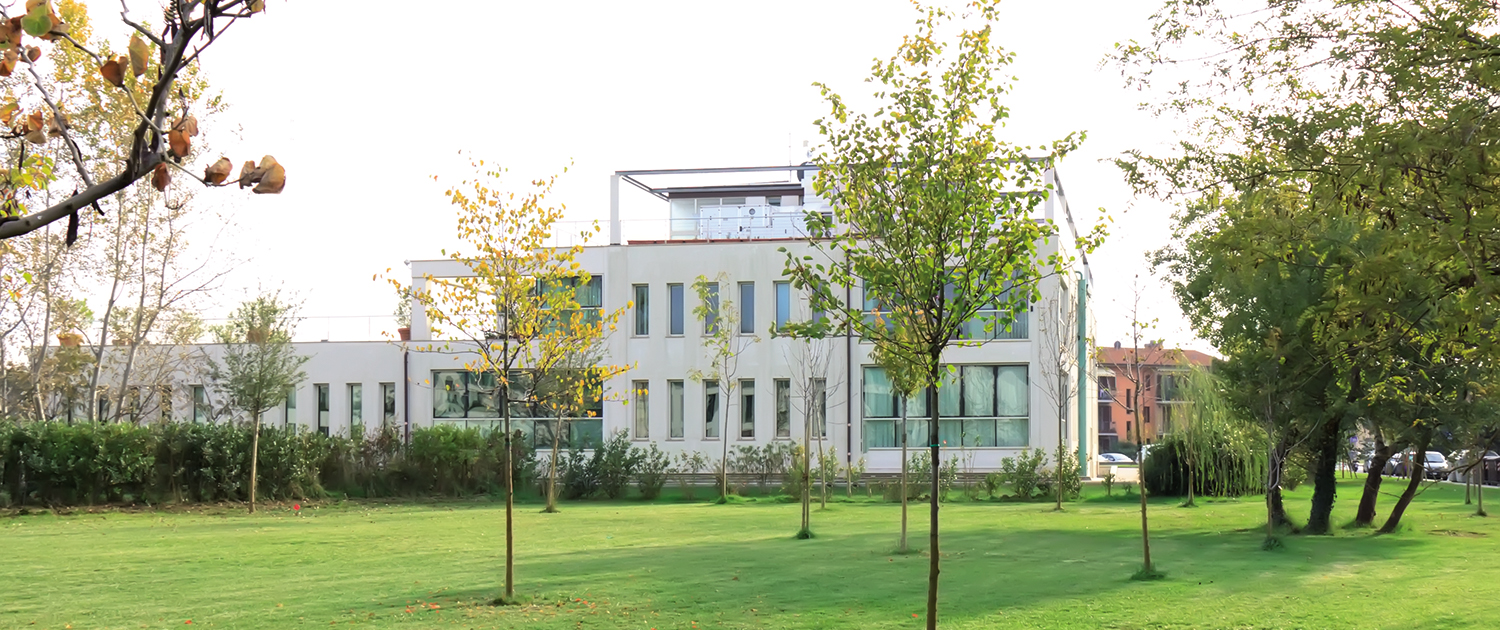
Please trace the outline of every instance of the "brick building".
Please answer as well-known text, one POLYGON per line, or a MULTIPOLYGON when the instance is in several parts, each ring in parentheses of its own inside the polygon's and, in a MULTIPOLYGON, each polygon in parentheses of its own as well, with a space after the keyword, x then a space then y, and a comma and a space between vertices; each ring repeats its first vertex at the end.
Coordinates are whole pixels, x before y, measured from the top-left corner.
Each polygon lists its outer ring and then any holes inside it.
POLYGON ((1113 347, 1101 347, 1097 351, 1098 407, 1098 453, 1117 451, 1119 442, 1135 442, 1135 423, 1140 422, 1141 440, 1147 444, 1155 443, 1170 427, 1170 418, 1176 406, 1183 403, 1179 378, 1194 366, 1208 367, 1214 358, 1199 351, 1165 348, 1157 341, 1140 348, 1137 360, 1135 349, 1122 347, 1117 341, 1113 347), (1137 388, 1141 389, 1139 414, 1127 407, 1137 388), (1140 373, 1139 385, 1130 378, 1138 360, 1140 373))

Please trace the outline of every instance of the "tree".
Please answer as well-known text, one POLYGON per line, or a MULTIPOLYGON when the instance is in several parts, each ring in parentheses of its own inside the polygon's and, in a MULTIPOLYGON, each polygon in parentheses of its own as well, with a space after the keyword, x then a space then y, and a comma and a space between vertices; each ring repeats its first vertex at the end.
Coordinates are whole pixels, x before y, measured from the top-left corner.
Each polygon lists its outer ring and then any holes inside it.
POLYGON ((699 301, 692 311, 704 325, 704 334, 701 338, 709 363, 708 370, 692 369, 689 373, 690 378, 696 382, 713 384, 717 392, 708 395, 706 422, 718 431, 720 441, 722 450, 718 478, 720 485, 719 503, 727 502, 729 494, 728 446, 729 440, 727 432, 737 385, 735 378, 740 357, 752 344, 760 341, 759 337, 740 334, 741 315, 734 307, 734 301, 723 294, 722 287, 731 285, 727 274, 720 273, 713 282, 701 275, 694 280, 693 287, 699 301))
MULTIPOLYGON (((1143 426, 1141 401, 1147 390, 1155 389, 1152 366, 1167 363, 1172 353, 1164 349, 1159 341, 1148 341, 1145 335, 1155 324, 1155 320, 1145 320, 1141 311, 1142 288, 1137 275, 1133 284, 1133 295, 1128 314, 1131 322, 1131 346, 1128 361, 1117 365, 1116 375, 1130 384, 1128 396, 1114 401, 1124 405, 1127 414, 1134 416, 1135 443, 1142 446, 1138 460, 1138 485, 1140 489, 1141 534, 1143 554, 1143 566, 1131 579, 1150 580, 1161 579, 1165 575, 1156 569, 1151 556, 1146 479, 1147 463, 1143 426)), ((1118 396, 1118 387, 1111 392, 1111 396, 1118 396)))
POLYGON ((214 329, 215 342, 224 346, 221 359, 208 358, 209 374, 214 386, 227 401, 227 405, 247 415, 252 428, 252 442, 249 493, 249 513, 254 514, 257 495, 258 451, 261 415, 285 400, 287 390, 299 384, 307 376, 301 369, 309 358, 297 353, 292 343, 295 326, 295 306, 283 301, 278 293, 262 295, 241 305, 231 316, 227 323, 214 329))
MULTIPOLYGON (((467 271, 467 275, 439 278, 427 274, 408 288, 430 322, 433 339, 452 334, 452 341, 419 346, 418 350, 455 353, 465 357, 465 368, 496 382, 499 400, 492 401, 501 411, 507 458, 512 457, 514 437, 511 424, 511 403, 526 402, 511 397, 512 378, 523 368, 534 344, 542 343, 561 315, 581 312, 576 291, 546 289, 573 285, 588 275, 575 260, 583 247, 550 247, 564 209, 545 202, 557 176, 531 181, 532 191, 519 196, 502 188, 498 183, 506 171, 473 161, 475 175, 446 190, 445 194, 458 211, 457 235, 470 251, 443 252, 467 271)), ((504 589, 500 603, 515 603, 514 576, 514 492, 513 467, 508 460, 505 467, 506 504, 504 589)), ((579 234, 581 243, 598 230, 597 223, 579 234)), ((386 278, 398 291, 404 288, 400 279, 386 278)))
MULTIPOLYGON (((1133 154, 1119 162, 1138 191, 1164 198, 1205 198, 1224 188, 1237 194, 1268 194, 1294 179, 1308 215, 1342 222, 1319 264, 1331 290, 1315 310, 1326 388, 1313 381, 1303 391, 1319 393, 1328 411, 1307 439, 1314 456, 1314 500, 1306 532, 1327 533, 1335 488, 1335 461, 1353 408, 1376 401, 1428 396, 1430 392, 1395 393, 1408 385, 1405 369, 1383 369, 1405 361, 1428 362, 1414 348, 1468 349, 1490 363, 1500 351, 1491 322, 1496 319, 1493 294, 1500 268, 1500 201, 1493 147, 1500 136, 1500 114, 1493 105, 1500 81, 1489 66, 1500 51, 1499 16, 1489 0, 1418 3, 1353 0, 1346 2, 1265 2, 1262 7, 1228 9, 1196 0, 1169 0, 1153 18, 1154 43, 1122 45, 1116 58, 1131 82, 1146 89, 1159 80, 1170 86, 1152 110, 1188 119, 1191 124, 1172 156, 1133 154)), ((1358 521, 1372 518, 1377 479, 1367 483, 1358 521)), ((1389 418, 1398 424, 1421 418, 1389 418)))
POLYGON ((1077 474, 1063 469, 1066 450, 1068 412, 1081 394, 1076 387, 1078 370, 1085 369, 1078 362, 1078 310, 1075 302, 1067 298, 1066 283, 1067 275, 1058 275, 1058 295, 1046 301, 1038 311, 1040 316, 1037 328, 1041 359, 1038 364, 1041 378, 1040 389, 1056 408, 1058 447, 1054 455, 1057 480, 1055 487, 1055 511, 1061 511, 1066 485, 1061 482, 1063 474, 1077 474))
MULTIPOLYGON (((787 253, 786 272, 796 288, 810 292, 814 310, 831 314, 831 319, 788 327, 793 334, 817 338, 846 327, 874 344, 876 354, 922 368, 920 385, 928 388, 934 500, 939 494, 940 464, 936 388, 941 382, 943 351, 1009 328, 1019 313, 1037 298, 1037 284, 1047 266, 1056 271, 1066 265, 1064 256, 1039 254, 1039 244, 1059 234, 1054 224, 1031 219, 1043 196, 1023 193, 1049 190, 1043 174, 1053 160, 1069 152, 1081 137, 1073 134, 1050 145, 1046 159, 1028 158, 1027 148, 1002 141, 997 133, 1010 111, 1001 102, 1008 86, 995 81, 1014 58, 992 40, 992 25, 997 16, 996 2, 971 2, 971 12, 956 16, 937 8, 922 7, 916 35, 906 38, 891 59, 875 61, 870 82, 877 84, 878 107, 872 114, 854 113, 830 86, 818 84, 832 111, 817 123, 825 144, 818 157, 814 191, 831 202, 831 214, 807 214, 808 252, 800 257, 787 253), (863 283, 866 308, 844 302, 836 289, 854 289, 863 283), (949 56, 948 41, 958 50, 949 56)), ((930 503, 928 628, 936 628, 939 566, 938 500, 930 503)), ((1075 243, 1082 251, 1092 248, 1100 236, 1096 231, 1075 243)))
POLYGON ((201 54, 237 20, 250 18, 264 10, 264 0, 172 0, 162 15, 162 28, 155 32, 130 18, 128 8, 120 16, 131 35, 126 55, 116 55, 106 47, 91 50, 85 28, 76 32, 55 10, 50 0, 28 0, 22 16, 0 11, 4 21, 0 76, 7 76, 23 65, 31 80, 18 83, 0 109, 0 121, 13 130, 6 144, 7 162, 19 165, 0 186, 4 203, 0 210, 0 240, 23 235, 67 217, 67 245, 77 240, 81 212, 91 207, 102 215, 98 202, 148 176, 158 192, 166 189, 175 170, 209 186, 255 186, 255 193, 279 193, 285 185, 285 170, 272 156, 246 163, 238 178, 231 180, 232 162, 221 157, 197 177, 181 163, 192 154, 192 138, 199 134, 192 101, 179 82, 199 60, 201 54), (83 86, 102 81, 127 94, 134 114, 127 126, 130 131, 127 142, 75 133, 63 96, 78 94, 83 86), (85 54, 97 72, 67 74, 62 85, 46 82, 38 70, 43 42, 52 42, 53 57, 85 54), (30 206, 26 189, 65 188, 71 184, 75 192, 43 207, 30 206), (56 166, 60 160, 73 162, 71 170, 56 166))
MULTIPOLYGON (((620 308, 601 316, 596 311, 577 309, 554 316, 552 322, 541 330, 533 342, 521 347, 522 363, 528 367, 529 385, 526 399, 553 419, 545 513, 556 513, 556 484, 562 436, 572 418, 589 416, 599 411, 594 405, 607 399, 606 384, 630 368, 607 364, 607 339, 626 309, 620 308)), ((541 291, 574 292, 573 302, 580 303, 576 292, 590 290, 590 275, 584 272, 572 280, 553 287, 542 286, 541 291)))
POLYGON ((794 339, 793 350, 786 350, 784 356, 786 363, 793 368, 791 411, 794 416, 801 416, 803 420, 803 433, 800 454, 800 479, 801 524, 796 538, 807 539, 814 537, 811 529, 812 441, 816 435, 819 460, 819 481, 823 505, 826 509, 826 478, 822 478, 825 467, 821 461, 824 456, 822 441, 826 431, 826 420, 830 397, 834 397, 839 385, 828 385, 829 368, 833 358, 832 349, 826 339, 794 339))

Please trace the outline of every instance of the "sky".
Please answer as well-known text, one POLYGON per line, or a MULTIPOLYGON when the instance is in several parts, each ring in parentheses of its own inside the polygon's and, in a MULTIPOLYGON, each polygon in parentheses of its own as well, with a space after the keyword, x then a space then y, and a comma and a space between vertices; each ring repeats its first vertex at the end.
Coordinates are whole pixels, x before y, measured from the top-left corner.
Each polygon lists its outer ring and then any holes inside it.
MULTIPOLYGON (((200 125, 209 143, 238 163, 271 153, 287 168, 288 182, 281 196, 253 196, 234 188, 201 192, 197 198, 235 216, 235 226, 219 241, 241 260, 203 314, 213 318, 260 289, 278 289, 302 300, 302 339, 388 330, 395 294, 373 274, 409 275, 402 261, 439 258, 460 245, 444 190, 470 174, 470 157, 509 168, 507 187, 523 191, 530 179, 564 171, 551 196, 575 220, 608 218, 609 176, 616 170, 785 164, 805 158, 803 142, 818 143, 814 120, 828 111, 813 83, 818 80, 858 102, 873 58, 890 56, 919 15, 902 0, 709 2, 347 2, 270 0, 266 13, 237 23, 201 57, 211 82, 231 108, 200 125)), ((1103 207, 1112 219, 1107 245, 1090 257, 1095 286, 1093 305, 1100 343, 1129 342, 1132 284, 1139 275, 1142 318, 1160 320, 1151 336, 1202 350, 1145 255, 1169 242, 1171 207, 1134 197, 1109 159, 1131 149, 1162 150, 1173 138, 1174 121, 1156 120, 1136 109, 1142 95, 1126 88, 1118 69, 1102 62, 1116 42, 1146 38, 1156 0, 1012 0, 1002 3, 996 39, 1017 56, 1005 140, 1024 145, 1039 145, 1074 131, 1087 131, 1087 141, 1058 167, 1075 219, 1085 225, 1098 221, 1103 207)), ((667 210, 640 191, 622 191, 625 220, 664 217, 667 210)), ((117 26, 118 1, 92 1, 98 32, 126 38, 117 26)), ((128 0, 134 18, 151 18, 154 1, 128 0)))

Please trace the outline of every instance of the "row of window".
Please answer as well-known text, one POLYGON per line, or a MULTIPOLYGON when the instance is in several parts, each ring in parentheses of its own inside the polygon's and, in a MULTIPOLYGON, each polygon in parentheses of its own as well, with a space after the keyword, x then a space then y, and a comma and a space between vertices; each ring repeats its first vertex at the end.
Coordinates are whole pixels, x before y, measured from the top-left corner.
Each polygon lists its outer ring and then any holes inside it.
MULTIPOLYGON (((208 423, 214 418, 213 408, 204 385, 191 385, 192 417, 194 423, 208 423)), ((363 383, 347 383, 346 388, 349 426, 354 427, 364 425, 363 383)), ((314 384, 316 399, 317 430, 324 435, 330 434, 330 384, 314 384)), ((379 383, 381 392, 382 410, 381 422, 383 427, 394 426, 396 419, 396 394, 395 383, 379 383)), ((296 388, 287 388, 281 407, 286 426, 298 424, 296 388)))
MULTIPOLYGON (((991 308, 979 311, 974 318, 963 325, 958 335, 959 339, 980 340, 1028 339, 1028 313, 1024 310, 1017 313, 1007 327, 999 324, 1000 310, 991 308)), ((650 335, 651 288, 649 284, 636 284, 632 286, 633 302, 633 335, 642 337, 650 335)), ((667 286, 668 300, 668 336, 684 335, 686 310, 684 284, 670 282, 667 286)), ((754 282, 738 282, 740 314, 739 333, 752 335, 757 331, 756 308, 756 291, 754 282)), ((775 330, 781 330, 791 321, 793 300, 790 281, 775 281, 773 285, 774 317, 775 330)), ((719 283, 710 283, 706 290, 708 307, 702 330, 707 335, 717 331, 719 283)), ((872 322, 883 308, 879 297, 870 288, 865 288, 863 308, 867 320, 872 322)), ((821 318, 821 313, 813 313, 814 319, 821 318)))
MULTIPOLYGON (((1027 365, 962 365, 946 373, 941 387, 937 388, 939 439, 943 445, 954 447, 1023 447, 1029 445, 1029 385, 1027 365)), ((925 447, 929 445, 929 415, 927 391, 904 399, 893 387, 884 369, 879 367, 865 367, 863 372, 862 413, 866 448, 895 448, 903 445, 925 447), (903 436, 900 418, 904 416, 906 429, 903 436)))
MULTIPOLYGON (((669 282, 666 286, 668 297, 668 336, 679 336, 684 334, 686 317, 685 284, 669 282)), ((633 303, 633 335, 638 336, 650 336, 650 324, 651 293, 649 283, 632 285, 633 303)), ((739 282, 738 286, 739 322, 739 332, 743 334, 753 334, 757 331, 755 282, 739 282)), ((790 321, 792 310, 791 283, 784 281, 773 282, 774 313, 776 329, 780 330, 790 321)), ((718 283, 709 283, 706 288, 708 309, 702 328, 704 334, 712 334, 717 331, 718 297, 720 289, 718 283)))
MULTIPOLYGON (((774 438, 785 439, 791 438, 794 416, 799 415, 814 427, 815 435, 826 436, 827 390, 825 378, 809 379, 804 389, 795 393, 791 379, 773 379, 774 438)), ((702 439, 716 439, 721 437, 721 423, 726 395, 736 395, 739 401, 737 436, 741 439, 757 438, 756 405, 758 392, 755 379, 738 380, 737 392, 724 392, 717 380, 707 379, 702 381, 703 393, 703 411, 701 417, 702 439)), ((668 399, 668 439, 684 439, 686 435, 685 381, 668 379, 666 391, 668 399)), ((632 383, 632 399, 634 419, 632 437, 639 441, 651 438, 650 421, 651 387, 649 381, 639 380, 632 383)))

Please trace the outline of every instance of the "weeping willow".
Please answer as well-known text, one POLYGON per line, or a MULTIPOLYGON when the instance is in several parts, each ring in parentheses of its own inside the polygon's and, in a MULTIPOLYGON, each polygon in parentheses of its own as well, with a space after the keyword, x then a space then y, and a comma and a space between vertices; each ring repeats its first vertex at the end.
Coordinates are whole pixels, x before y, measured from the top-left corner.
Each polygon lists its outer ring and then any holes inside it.
POLYGON ((1195 496, 1240 496, 1262 492, 1261 480, 1265 473, 1265 455, 1259 447, 1251 422, 1226 402, 1219 378, 1205 369, 1196 367, 1188 371, 1161 375, 1157 391, 1167 432, 1150 451, 1148 464, 1142 466, 1146 472, 1146 487, 1150 493, 1185 497, 1184 506, 1193 506, 1195 496))

